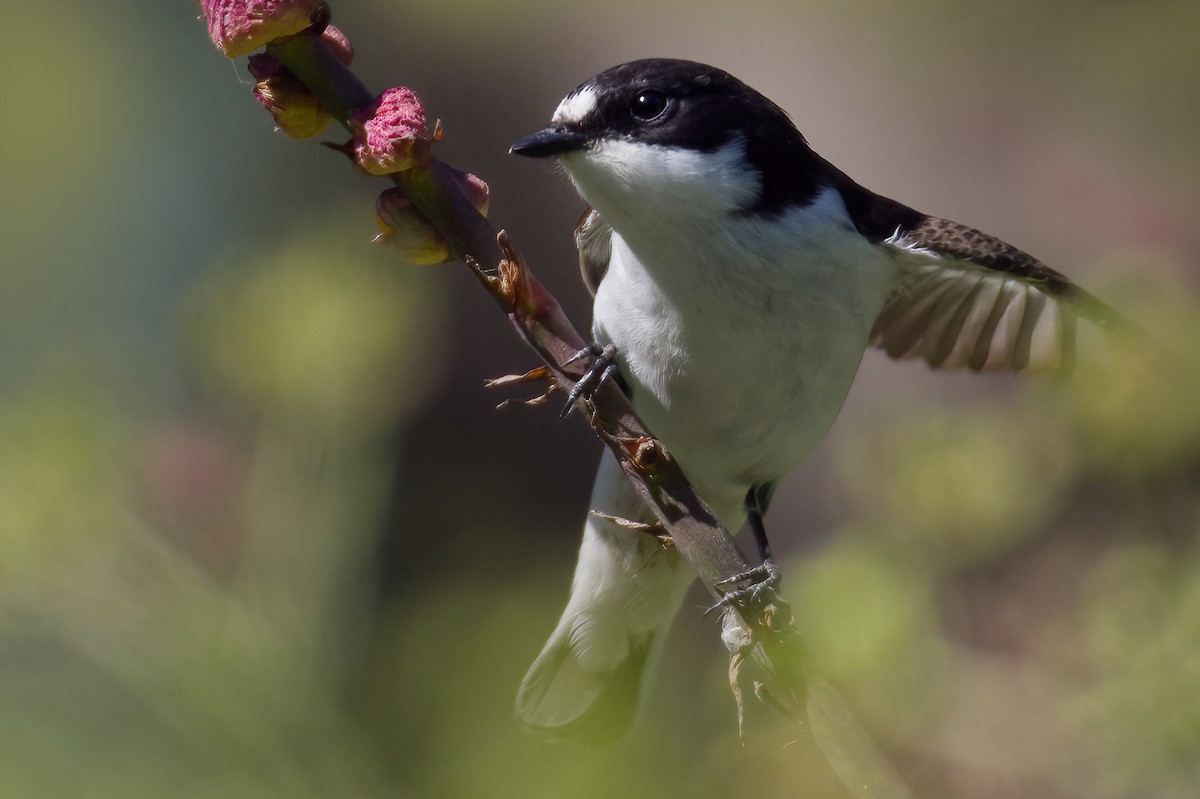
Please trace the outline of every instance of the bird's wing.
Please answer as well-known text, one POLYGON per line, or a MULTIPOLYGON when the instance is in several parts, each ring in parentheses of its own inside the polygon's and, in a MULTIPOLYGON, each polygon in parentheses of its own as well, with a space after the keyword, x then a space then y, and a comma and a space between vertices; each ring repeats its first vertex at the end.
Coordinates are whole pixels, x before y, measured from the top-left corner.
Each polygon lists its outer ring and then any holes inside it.
POLYGON ((832 181, 841 194, 859 232, 891 255, 899 268, 900 278, 873 326, 869 342, 896 359, 922 358, 936 369, 1069 371, 1074 359, 1076 320, 1080 316, 1102 327, 1123 327, 1129 324, 1111 308, 1032 256, 999 239, 957 222, 927 215, 861 187, 835 168, 828 166, 832 181))
POLYGON ((899 228, 879 245, 891 251, 902 273, 898 287, 889 298, 874 325, 870 342, 895 359, 922 358, 936 369, 1059 371, 1069 369, 1074 359, 1076 320, 1079 315, 1105 326, 1117 317, 1109 308, 1059 274, 1026 253, 994 237, 964 225, 937 217, 927 217, 910 229, 899 228))
POLYGON ((575 231, 575 237, 579 254, 580 266, 583 282, 594 297, 607 270, 611 254, 611 237, 613 230, 597 212, 588 207, 584 213, 575 231))

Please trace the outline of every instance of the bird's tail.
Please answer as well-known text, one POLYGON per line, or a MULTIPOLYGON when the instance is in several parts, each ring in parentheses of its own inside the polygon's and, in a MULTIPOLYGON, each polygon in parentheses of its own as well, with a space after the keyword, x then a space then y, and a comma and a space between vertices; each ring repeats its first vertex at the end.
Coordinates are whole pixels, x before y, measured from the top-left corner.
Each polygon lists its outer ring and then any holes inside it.
POLYGON ((604 455, 597 476, 569 601, 557 626, 520 685, 516 705, 518 717, 531 728, 554 737, 604 742, 620 737, 633 722, 673 620, 693 573, 674 551, 666 550, 654 536, 617 521, 650 522, 654 518, 625 478, 612 455, 604 455))

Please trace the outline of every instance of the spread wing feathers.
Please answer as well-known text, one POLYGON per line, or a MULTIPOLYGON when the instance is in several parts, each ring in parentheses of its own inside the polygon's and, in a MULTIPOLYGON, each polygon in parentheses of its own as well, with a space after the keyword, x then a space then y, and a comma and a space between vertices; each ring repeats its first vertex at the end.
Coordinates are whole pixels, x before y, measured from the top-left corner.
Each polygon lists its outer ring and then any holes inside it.
POLYGON ((596 212, 589 207, 584 213, 575 231, 576 244, 579 252, 580 266, 583 282, 594 297, 608 267, 611 251, 611 243, 612 227, 596 212))
POLYGON ((1033 257, 996 238, 969 227, 941 218, 925 217, 910 229, 897 228, 893 235, 879 244, 893 252, 902 274, 898 288, 887 301, 872 330, 871 343, 898 359, 923 358, 935 369, 1059 371, 1069 370, 1073 362, 1077 315, 1106 327, 1118 319, 1112 310, 1033 257))

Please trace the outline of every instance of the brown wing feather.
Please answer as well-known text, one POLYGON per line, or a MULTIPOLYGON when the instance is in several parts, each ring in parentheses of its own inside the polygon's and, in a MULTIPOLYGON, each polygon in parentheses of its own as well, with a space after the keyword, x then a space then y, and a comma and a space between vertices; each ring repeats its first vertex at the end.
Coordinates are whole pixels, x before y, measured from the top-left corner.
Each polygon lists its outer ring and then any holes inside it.
POLYGON ((575 230, 575 238, 578 250, 582 279, 589 292, 594 296, 607 270, 611 252, 611 241, 612 229, 596 211, 587 208, 575 230))
POLYGON ((1054 371, 1069 368, 1073 360, 1077 315, 1103 327, 1129 330, 1132 326, 1116 312, 1032 256, 995 237, 954 221, 930 216, 864 188, 825 161, 827 179, 840 193, 859 233, 893 254, 903 274, 899 286, 878 316, 870 341, 895 358, 924 358, 933 368, 945 369, 1054 371))
POLYGON ((1061 371, 1073 363, 1076 314, 1099 309, 1103 306, 1032 256, 994 237, 949 220, 928 217, 909 230, 899 229, 880 245, 892 250, 903 273, 901 284, 882 310, 872 331, 871 342, 896 358, 922 358, 937 369, 1061 371))

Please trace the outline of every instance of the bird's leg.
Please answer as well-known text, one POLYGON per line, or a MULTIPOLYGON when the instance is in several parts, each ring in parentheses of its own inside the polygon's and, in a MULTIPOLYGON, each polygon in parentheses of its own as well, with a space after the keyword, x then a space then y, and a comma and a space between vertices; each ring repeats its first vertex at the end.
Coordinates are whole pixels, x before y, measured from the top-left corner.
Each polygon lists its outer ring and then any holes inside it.
POLYGON ((751 528, 757 546, 760 559, 764 565, 773 562, 763 520, 771 487, 769 484, 757 486, 748 491, 745 501, 748 522, 751 528))
POLYGON ((559 415, 561 420, 570 414, 579 398, 585 396, 590 397, 609 379, 619 379, 619 366, 616 360, 616 348, 613 344, 602 345, 594 341, 578 352, 563 365, 569 365, 589 355, 593 356, 594 360, 582 377, 571 387, 566 401, 559 415))
POLYGON ((748 522, 752 531, 761 561, 760 565, 716 583, 718 587, 731 586, 730 590, 725 592, 721 600, 708 611, 734 604, 754 604, 777 591, 781 581, 781 574, 772 557, 763 521, 763 517, 771 488, 770 484, 753 487, 747 494, 745 502, 748 522))

